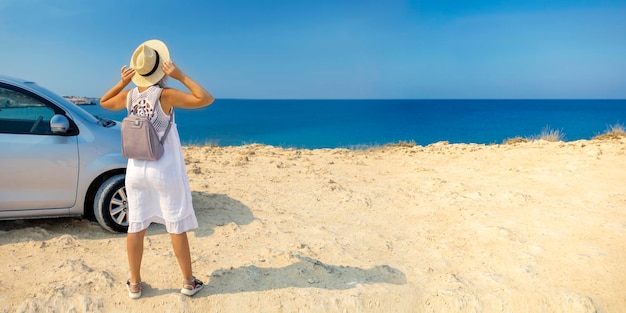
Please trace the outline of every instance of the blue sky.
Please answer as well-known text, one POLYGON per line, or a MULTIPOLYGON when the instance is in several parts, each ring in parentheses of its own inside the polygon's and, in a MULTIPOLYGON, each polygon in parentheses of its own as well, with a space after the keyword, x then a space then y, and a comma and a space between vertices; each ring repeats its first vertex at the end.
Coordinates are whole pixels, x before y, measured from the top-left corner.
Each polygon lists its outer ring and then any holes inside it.
POLYGON ((149 39, 161 39, 168 45, 173 59, 180 68, 219 98, 301 98, 310 99, 380 98, 444 99, 477 98, 626 98, 626 1, 586 0, 457 0, 408 1, 386 0, 253 1, 249 0, 197 1, 46 0, 0 0, 0 74, 30 79, 60 94, 99 97, 118 80, 121 66, 129 63, 130 55, 139 43, 149 39))

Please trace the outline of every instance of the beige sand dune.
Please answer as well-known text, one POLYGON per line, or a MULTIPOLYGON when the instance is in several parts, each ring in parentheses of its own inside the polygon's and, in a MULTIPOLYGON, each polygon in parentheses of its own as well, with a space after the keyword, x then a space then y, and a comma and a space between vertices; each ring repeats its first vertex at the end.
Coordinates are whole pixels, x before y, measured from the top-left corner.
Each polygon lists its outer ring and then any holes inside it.
POLYGON ((256 145, 237 147, 184 147, 200 228, 190 235, 195 274, 208 284, 194 299, 179 294, 181 276, 164 227, 151 226, 146 240, 143 271, 144 295, 140 300, 128 299, 124 285, 128 275, 125 250, 125 236, 107 233, 96 224, 81 219, 55 219, 0 222, 0 312, 571 312, 626 312, 626 139, 552 143, 540 141, 507 145, 446 144, 440 143, 425 147, 391 146, 356 151, 340 149, 302 150, 256 145))

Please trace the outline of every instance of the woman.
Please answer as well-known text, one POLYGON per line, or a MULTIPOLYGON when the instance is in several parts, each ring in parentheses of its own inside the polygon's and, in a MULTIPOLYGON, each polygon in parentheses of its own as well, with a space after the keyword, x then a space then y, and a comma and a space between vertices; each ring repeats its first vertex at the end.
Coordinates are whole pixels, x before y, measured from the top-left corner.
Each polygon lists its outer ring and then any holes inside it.
MULTIPOLYGON (((127 287, 130 297, 134 299, 141 297, 142 282, 140 270, 143 252, 143 244, 146 231, 152 222, 164 224, 171 237, 172 246, 183 275, 183 287, 180 292, 191 297, 203 288, 203 282, 193 277, 189 244, 186 232, 199 226, 195 214, 179 137, 175 122, 171 127, 164 143, 164 154, 158 161, 152 161, 129 159, 126 174, 126 188, 128 199, 128 220, 127 251, 130 270, 130 278, 127 282, 127 287)), ((214 99, 211 94, 177 68, 171 60, 167 46, 159 40, 150 40, 141 44, 132 55, 129 68, 121 67, 121 80, 100 99, 101 107, 112 110, 128 109, 129 114, 149 117, 159 136, 163 136, 175 107, 191 109, 210 105, 214 99), (165 81, 168 76, 181 82, 190 92, 186 92, 171 88, 165 88, 165 81), (123 90, 131 81, 135 84, 135 88, 123 90)))

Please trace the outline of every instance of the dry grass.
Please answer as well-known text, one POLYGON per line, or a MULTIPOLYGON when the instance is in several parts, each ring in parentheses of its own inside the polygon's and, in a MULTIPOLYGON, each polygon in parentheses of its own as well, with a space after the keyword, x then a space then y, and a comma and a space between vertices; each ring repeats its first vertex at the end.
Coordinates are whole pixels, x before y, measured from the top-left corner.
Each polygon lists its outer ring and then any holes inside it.
POLYGON ((596 140, 611 140, 620 139, 626 137, 626 131, 623 125, 619 124, 615 124, 613 125, 609 125, 606 130, 605 133, 598 135, 591 139, 596 140))
POLYGON ((532 141, 531 139, 520 137, 513 137, 515 138, 510 138, 503 141, 503 144, 506 145, 511 145, 520 143, 524 143, 532 141))
POLYGON ((399 141, 394 143, 390 143, 383 145, 386 147, 414 147, 416 146, 416 142, 413 140, 409 141, 399 141))
POLYGON ((369 144, 353 145, 348 147, 349 150, 360 150, 365 151, 372 150, 374 151, 387 148, 401 147, 410 148, 417 146, 417 143, 413 140, 409 141, 401 141, 388 143, 380 145, 367 145, 369 144))
POLYGON ((554 130, 547 126, 546 126, 539 135, 537 135, 525 138, 526 137, 516 137, 507 139, 503 141, 503 144, 508 145, 513 144, 524 143, 539 140, 543 140, 551 142, 556 142, 563 141, 565 133, 560 130, 554 130))
POLYGON ((564 137, 565 134, 560 130, 555 130, 551 129, 548 125, 542 130, 541 134, 535 137, 535 140, 543 140, 551 142, 556 142, 563 141, 564 137))

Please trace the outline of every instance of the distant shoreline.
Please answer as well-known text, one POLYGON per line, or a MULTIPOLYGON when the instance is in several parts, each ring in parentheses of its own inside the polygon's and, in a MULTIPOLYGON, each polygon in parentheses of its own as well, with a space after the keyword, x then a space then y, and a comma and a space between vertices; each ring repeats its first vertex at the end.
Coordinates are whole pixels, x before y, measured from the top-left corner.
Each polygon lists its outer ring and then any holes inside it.
POLYGON ((389 148, 427 148, 448 146, 455 147, 462 147, 473 146, 477 147, 502 146, 511 146, 555 143, 566 144, 574 144, 579 143, 583 145, 590 143, 598 143, 614 141, 620 142, 626 137, 626 133, 621 130, 607 130, 606 132, 598 135, 590 139, 564 140, 555 140, 555 138, 543 138, 539 135, 534 138, 525 138, 519 137, 506 139, 499 143, 475 143, 467 142, 451 143, 445 140, 424 145, 417 144, 414 142, 401 141, 382 144, 364 145, 357 145, 346 147, 320 148, 307 148, 284 146, 259 143, 251 143, 240 145, 223 145, 208 143, 203 144, 183 143, 182 147, 186 149, 203 148, 246 148, 262 147, 273 148, 292 151, 337 150, 360 151, 365 151, 389 148))
POLYGON ((74 96, 63 96, 64 98, 73 103, 80 106, 85 105, 95 105, 99 103, 99 98, 93 98, 74 96))

